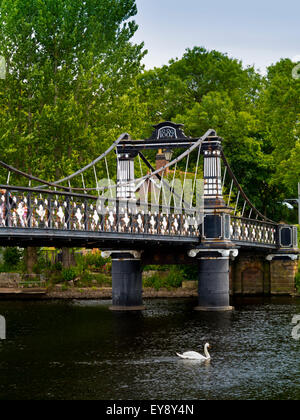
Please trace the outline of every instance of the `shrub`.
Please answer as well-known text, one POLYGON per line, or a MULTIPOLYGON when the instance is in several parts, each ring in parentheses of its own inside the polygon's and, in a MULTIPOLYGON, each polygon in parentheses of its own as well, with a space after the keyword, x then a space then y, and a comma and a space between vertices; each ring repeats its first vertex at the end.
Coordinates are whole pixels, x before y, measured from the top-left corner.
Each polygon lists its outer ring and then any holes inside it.
POLYGON ((56 271, 61 272, 63 268, 62 264, 61 262, 57 262, 53 265, 53 269, 56 271))
POLYGON ((76 277, 76 273, 75 269, 71 268, 66 268, 62 270, 62 277, 64 282, 69 282, 75 279, 76 277))
POLYGON ((166 278, 167 279, 165 279, 168 285, 168 287, 173 288, 178 288, 182 286, 182 281, 184 280, 184 276, 183 276, 181 271, 174 269, 172 269, 166 278))
POLYGON ((99 269, 105 266, 110 260, 111 259, 106 259, 102 257, 100 253, 92 254, 93 253, 89 253, 84 256, 84 258, 88 266, 93 266, 98 269, 99 269))
POLYGON ((61 273, 55 272, 53 273, 49 273, 48 276, 48 280, 49 278, 48 283, 49 285, 53 285, 60 284, 62 282, 61 273))
POLYGON ((110 288, 112 284, 112 280, 111 276, 107 276, 107 275, 102 273, 99 273, 91 275, 91 279, 92 281, 96 281, 99 286, 110 286, 110 288))
POLYGON ((41 270, 49 269, 51 266, 51 261, 48 259, 47 258, 45 254, 41 252, 39 252, 38 255, 38 264, 41 270))
POLYGON ((85 257, 86 256, 80 255, 82 254, 77 254, 75 260, 76 258, 76 270, 78 275, 82 275, 88 268, 88 263, 85 257))
POLYGON ((15 247, 8 247, 10 248, 5 248, 3 255, 4 265, 8 267, 9 268, 15 268, 21 261, 23 257, 23 251, 15 247))
POLYGON ((195 281, 198 280, 198 269, 197 265, 183 265, 178 267, 179 271, 180 271, 183 278, 185 280, 195 281))
POLYGON ((152 276, 144 280, 144 287, 148 287, 153 288, 156 290, 159 290, 163 288, 170 290, 174 288, 180 288, 184 279, 184 278, 181 273, 177 268, 171 268, 171 269, 167 276, 162 276, 158 273, 156 273, 152 276))
POLYGON ((300 271, 298 271, 297 275, 296 273, 295 282, 296 288, 299 294, 300 292, 300 271))
MULTIPOLYGON (((43 253, 39 252, 38 254, 38 258, 37 262, 34 266, 34 270, 33 268, 34 273, 39 274, 40 274, 43 272, 51 270, 51 262, 47 259, 43 253)), ((61 271, 62 268, 60 266, 60 270, 57 271, 61 271)))
POLYGON ((143 280, 143 286, 146 287, 150 288, 154 288, 154 285, 156 280, 158 276, 158 274, 154 274, 154 275, 143 280))
POLYGON ((78 286, 87 287, 91 285, 92 281, 92 275, 87 271, 85 271, 79 275, 79 279, 77 283, 75 284, 78 286))
POLYGON ((111 262, 107 262, 103 267, 103 271, 106 275, 110 275, 112 270, 112 264, 111 262))

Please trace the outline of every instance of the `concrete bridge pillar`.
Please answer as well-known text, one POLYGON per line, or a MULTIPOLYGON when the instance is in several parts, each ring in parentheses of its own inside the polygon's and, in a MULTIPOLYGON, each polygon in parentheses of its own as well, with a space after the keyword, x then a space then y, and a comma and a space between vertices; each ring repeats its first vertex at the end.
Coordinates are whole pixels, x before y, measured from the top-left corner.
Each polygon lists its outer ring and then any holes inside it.
POLYGON ((228 249, 207 249, 199 250, 190 250, 189 257, 197 257, 198 263, 198 306, 194 309, 201 311, 229 311, 234 309, 230 304, 229 271, 229 259, 238 256, 238 250, 228 249))
POLYGON ((112 263, 112 303, 111 310, 120 311, 136 311, 145 309, 142 298, 142 279, 141 256, 141 252, 135 251, 115 251, 111 253, 112 263))

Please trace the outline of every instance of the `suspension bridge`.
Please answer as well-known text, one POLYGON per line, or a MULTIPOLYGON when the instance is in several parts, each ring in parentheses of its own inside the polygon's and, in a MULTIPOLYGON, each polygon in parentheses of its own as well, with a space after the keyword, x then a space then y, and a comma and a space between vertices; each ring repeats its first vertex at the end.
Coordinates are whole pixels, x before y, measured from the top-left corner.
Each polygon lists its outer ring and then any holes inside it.
POLYGON ((142 264, 172 264, 176 263, 199 264, 199 310, 230 310, 229 295, 229 263, 243 252, 263 254, 268 261, 279 259, 295 261, 298 256, 296 227, 277 223, 269 219, 255 207, 245 193, 231 169, 222 149, 222 140, 213 129, 209 130, 200 138, 186 137, 181 124, 164 122, 154 126, 152 137, 142 140, 133 140, 128 133, 123 134, 102 154, 89 164, 70 175, 53 182, 38 178, 1 161, 2 179, 6 179, 6 183, 0 185, 0 240, 2 246, 34 247, 39 246, 99 248, 112 257, 113 297, 112 310, 134 310, 143 309, 142 294, 142 264))

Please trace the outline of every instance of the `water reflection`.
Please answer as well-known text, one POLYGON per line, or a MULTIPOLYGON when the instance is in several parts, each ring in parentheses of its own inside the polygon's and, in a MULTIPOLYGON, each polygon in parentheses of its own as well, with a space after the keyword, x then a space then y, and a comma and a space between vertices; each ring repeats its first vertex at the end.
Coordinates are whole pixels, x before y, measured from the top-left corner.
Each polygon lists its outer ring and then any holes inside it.
POLYGON ((195 367, 200 367, 198 366, 209 368, 211 364, 211 360, 193 360, 183 359, 179 361, 187 368, 190 367, 194 368, 195 367))
POLYGON ((134 313, 109 312, 110 301, 38 302, 0 302, 0 313, 6 316, 8 341, 0 342, 0 399, 194 399, 245 399, 299 399, 299 343, 291 338, 291 319, 296 313, 300 313, 300 300, 275 298, 262 301, 253 299, 235 302, 236 311, 221 313, 194 312, 195 300, 146 300, 147 311, 134 313), (182 360, 175 353, 193 350, 202 353, 205 342, 212 344, 211 361, 182 360))

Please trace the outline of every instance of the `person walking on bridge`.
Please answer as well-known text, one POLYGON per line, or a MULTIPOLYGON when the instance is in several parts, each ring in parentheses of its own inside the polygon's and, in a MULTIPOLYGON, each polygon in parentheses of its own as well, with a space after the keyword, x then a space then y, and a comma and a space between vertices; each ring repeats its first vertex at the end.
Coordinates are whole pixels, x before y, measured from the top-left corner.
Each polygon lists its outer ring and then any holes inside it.
POLYGON ((6 197, 5 199, 6 192, 7 191, 3 189, 1 190, 0 191, 0 226, 5 226, 5 203, 6 197))

